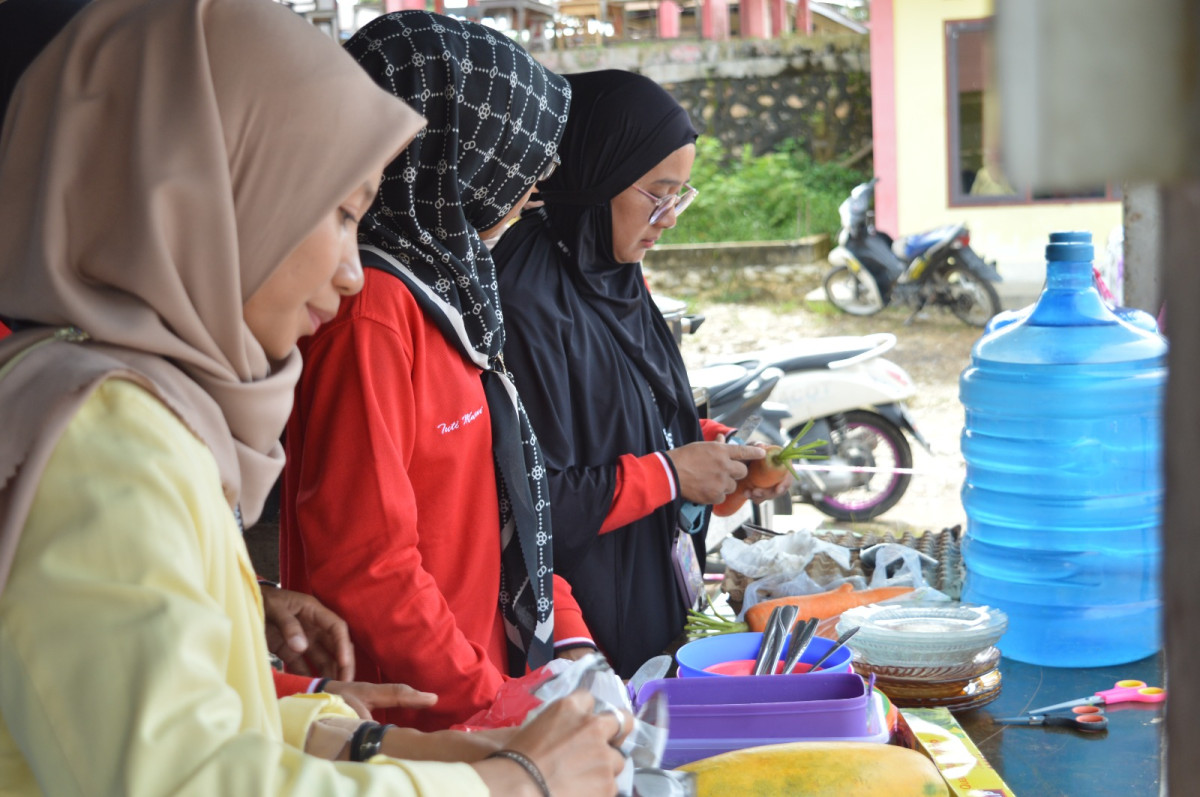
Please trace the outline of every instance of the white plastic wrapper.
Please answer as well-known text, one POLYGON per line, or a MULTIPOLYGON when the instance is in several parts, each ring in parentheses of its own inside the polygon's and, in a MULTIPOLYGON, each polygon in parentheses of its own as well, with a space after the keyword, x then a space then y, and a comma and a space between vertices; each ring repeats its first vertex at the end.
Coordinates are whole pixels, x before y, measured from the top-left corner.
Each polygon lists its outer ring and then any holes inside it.
POLYGON ((928 556, 910 547, 891 543, 877 545, 861 553, 873 559, 873 571, 870 581, 859 575, 832 578, 819 583, 804 571, 816 555, 824 554, 843 570, 850 571, 851 550, 821 539, 805 529, 788 534, 764 539, 751 544, 729 537, 722 543, 721 554, 728 567, 754 579, 745 589, 740 619, 744 618, 745 611, 759 602, 776 598, 823 593, 849 583, 854 590, 882 587, 912 586, 924 600, 949 599, 941 593, 929 587, 922 573, 922 563, 931 561, 928 556))
POLYGON ((792 576, 804 570, 817 553, 824 553, 845 570, 850 570, 850 550, 843 547, 816 537, 806 530, 800 530, 792 533, 762 539, 752 545, 733 537, 728 537, 722 542, 721 556, 728 567, 754 580, 774 575, 792 576))
MULTIPOLYGON (((694 781, 671 776, 660 769, 668 732, 668 712, 664 701, 656 699, 657 695, 642 706, 635 716, 633 729, 619 748, 626 757, 626 764, 618 779, 618 792, 621 797, 639 797, 638 783, 647 797, 656 796, 690 797, 695 794, 694 781)), ((599 654, 591 654, 577 660, 556 659, 546 667, 556 673, 555 677, 537 687, 533 694, 542 701, 542 706, 530 712, 524 722, 529 722, 547 705, 581 688, 586 689, 595 699, 597 713, 617 709, 634 714, 627 687, 599 654)))

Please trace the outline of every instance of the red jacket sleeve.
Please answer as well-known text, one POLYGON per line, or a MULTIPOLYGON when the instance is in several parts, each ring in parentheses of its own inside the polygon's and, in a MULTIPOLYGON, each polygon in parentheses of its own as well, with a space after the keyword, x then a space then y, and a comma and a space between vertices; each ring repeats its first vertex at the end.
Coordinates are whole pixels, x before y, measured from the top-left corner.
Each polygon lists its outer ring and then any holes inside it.
POLYGON ((272 669, 272 674, 277 698, 281 698, 296 694, 303 694, 308 692, 310 687, 315 679, 311 677, 288 673, 272 669))
POLYGON ((735 427, 730 427, 713 420, 705 418, 700 420, 701 429, 704 440, 713 442, 718 434, 723 434, 727 437, 735 431, 735 427))
POLYGON ((639 457, 629 453, 618 457, 613 500, 598 533, 603 534, 623 527, 641 518, 674 499, 678 492, 674 472, 663 453, 656 452, 639 457))
MULTIPOLYGON (((299 441, 288 441, 301 447, 299 482, 291 502, 308 566, 310 592, 347 621, 357 644, 359 678, 384 683, 405 683, 440 696, 436 706, 418 711, 389 711, 377 718, 426 730, 450 727, 490 704, 505 678, 481 645, 466 638, 433 576, 425 569, 418 546, 417 504, 411 474, 420 464, 412 460, 416 396, 410 376, 413 354, 397 332, 374 320, 354 319, 323 331, 308 348, 298 410, 309 417, 299 441)), ((495 595, 473 610, 497 615, 495 595)), ((442 544, 462 547, 476 543, 470 539, 447 538, 442 544)))
MULTIPOLYGON (((665 460, 665 454, 657 452, 640 457, 629 454, 618 458, 613 501, 598 533, 604 534, 623 527, 645 516, 659 507, 673 500, 678 492, 674 471, 665 460)), ((734 429, 709 419, 700 419, 701 429, 705 441, 713 441, 718 434, 730 435, 734 429)))
POLYGON ((553 578, 554 590, 554 620, 555 646, 556 650, 587 645, 597 647, 582 615, 582 611, 573 596, 570 586, 566 580, 555 574, 553 578))

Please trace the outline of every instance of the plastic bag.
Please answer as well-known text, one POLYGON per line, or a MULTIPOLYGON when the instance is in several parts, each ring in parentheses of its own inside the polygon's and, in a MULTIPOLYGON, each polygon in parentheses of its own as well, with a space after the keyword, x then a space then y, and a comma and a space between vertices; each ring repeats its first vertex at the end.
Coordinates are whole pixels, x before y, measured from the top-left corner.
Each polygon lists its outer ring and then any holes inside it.
MULTIPOLYGON (((751 544, 727 538, 722 546, 722 554, 731 569, 747 568, 764 575, 746 585, 739 619, 744 619, 746 611, 759 602, 776 598, 820 594, 848 584, 856 591, 884 587, 914 587, 914 592, 881 602, 886 604, 949 600, 949 596, 929 586, 921 569, 925 563, 937 564, 925 554, 913 548, 893 543, 875 545, 861 552, 859 557, 873 566, 870 580, 862 575, 850 575, 850 549, 817 538, 804 530, 760 541, 751 544), (827 557, 836 567, 808 567, 819 554, 827 557), (824 576, 818 579, 808 570, 815 570, 824 576)), ((835 638, 840 615, 820 619, 815 634, 827 638, 835 638)))
MULTIPOLYGON (((776 598, 816 594, 829 591, 848 583, 855 590, 883 587, 909 586, 918 589, 928 586, 921 568, 930 558, 916 549, 897 544, 887 543, 874 546, 863 553, 873 560, 874 569, 870 579, 860 575, 835 575, 818 581, 806 569, 813 556, 824 553, 846 573, 850 568, 850 549, 814 538, 809 532, 801 531, 748 545, 735 540, 741 546, 731 545, 729 538, 722 544, 722 556, 728 551, 742 563, 749 562, 752 552, 756 561, 765 562, 773 560, 771 566, 758 568, 767 574, 746 585, 740 618, 744 618, 746 610, 759 602, 776 598)), ((726 559, 729 568, 735 566, 726 559)))
POLYGON ((451 727, 455 730, 464 730, 468 731, 519 726, 523 724, 529 712, 541 705, 543 701, 534 695, 537 688, 567 668, 571 661, 564 659, 554 659, 550 663, 519 678, 512 678, 504 682, 490 706, 481 710, 463 722, 451 727))
MULTIPOLYGON (((521 725, 531 721, 547 706, 579 689, 587 690, 595 700, 597 713, 617 709, 633 714, 633 708, 625 685, 600 654, 594 653, 577 660, 558 659, 521 678, 508 680, 499 691, 493 705, 454 728, 464 730, 473 730, 521 725)), ((651 699, 635 715, 633 729, 619 748, 628 760, 618 780, 619 795, 635 795, 635 776, 647 770, 646 781, 662 785, 660 779, 649 774, 659 770, 667 739, 667 710, 664 701, 651 699)), ((680 791, 675 793, 685 797, 692 792, 680 791)))
POLYGON ((728 568, 753 579, 782 575, 791 577, 804 571, 818 554, 824 554, 845 572, 850 570, 850 553, 849 549, 821 539, 804 530, 763 539, 751 544, 734 537, 727 537, 721 544, 721 556, 728 568))

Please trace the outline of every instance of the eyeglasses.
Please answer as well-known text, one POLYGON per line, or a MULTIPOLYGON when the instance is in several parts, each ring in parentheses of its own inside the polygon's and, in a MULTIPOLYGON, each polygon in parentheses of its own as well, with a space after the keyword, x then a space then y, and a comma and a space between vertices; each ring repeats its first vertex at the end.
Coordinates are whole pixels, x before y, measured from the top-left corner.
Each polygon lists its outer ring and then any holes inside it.
POLYGON ((635 185, 631 187, 654 202, 654 207, 649 218, 649 223, 654 224, 662 218, 669 210, 673 209, 676 216, 681 215, 692 202, 698 194, 698 190, 685 182, 679 193, 666 195, 659 197, 635 185))
POLYGON ((559 155, 556 152, 549 163, 543 170, 538 178, 537 182, 542 182, 549 179, 561 162, 559 155))

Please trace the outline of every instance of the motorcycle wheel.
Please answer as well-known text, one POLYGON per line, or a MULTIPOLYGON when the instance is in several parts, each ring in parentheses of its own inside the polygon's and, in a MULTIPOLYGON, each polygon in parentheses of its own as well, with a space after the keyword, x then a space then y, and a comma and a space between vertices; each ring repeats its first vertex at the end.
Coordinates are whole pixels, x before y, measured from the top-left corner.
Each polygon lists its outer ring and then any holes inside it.
MULTIPOLYGON (((832 452, 827 446, 825 452, 852 466, 879 468, 912 469, 912 449, 902 431, 888 419, 874 412, 855 410, 843 414, 841 423, 831 421, 832 452)), ((825 514, 842 521, 864 521, 877 517, 893 507, 905 493, 911 480, 911 473, 868 473, 862 483, 848 490, 825 496, 814 501, 814 505, 825 514)))
POLYGON ((865 277, 855 273, 845 266, 838 266, 830 271, 824 280, 824 290, 831 304, 845 313, 858 316, 868 316, 878 313, 883 307, 877 286, 868 283, 869 276, 865 277))
POLYGON ((999 312, 1001 308, 999 296, 991 282, 977 275, 964 266, 958 265, 952 267, 945 276, 949 305, 954 315, 966 324, 983 328, 991 318, 999 312))

